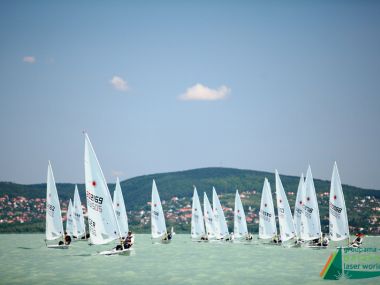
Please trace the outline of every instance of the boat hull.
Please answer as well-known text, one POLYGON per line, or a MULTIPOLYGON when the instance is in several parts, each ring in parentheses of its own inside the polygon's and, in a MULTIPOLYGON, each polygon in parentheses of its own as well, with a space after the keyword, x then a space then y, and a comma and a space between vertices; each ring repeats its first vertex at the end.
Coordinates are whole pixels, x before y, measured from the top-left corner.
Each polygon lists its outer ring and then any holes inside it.
POLYGON ((116 250, 115 248, 111 250, 107 250, 105 251, 99 252, 99 255, 108 255, 106 256, 115 255, 130 255, 130 254, 132 250, 133 249, 128 249, 116 250))
POLYGON ((56 249, 68 249, 69 247, 69 245, 48 245, 47 248, 56 249))

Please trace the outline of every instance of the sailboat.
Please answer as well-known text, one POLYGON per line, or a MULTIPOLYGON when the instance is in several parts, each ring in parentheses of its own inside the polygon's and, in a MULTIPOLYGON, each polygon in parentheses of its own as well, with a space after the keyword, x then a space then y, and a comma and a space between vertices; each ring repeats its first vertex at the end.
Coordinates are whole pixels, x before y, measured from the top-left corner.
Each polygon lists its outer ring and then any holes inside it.
POLYGON ((161 239, 162 244, 163 243, 169 243, 172 237, 172 235, 167 232, 166 226, 165 219, 160 198, 158 192, 155 180, 153 180, 152 187, 151 213, 151 229, 152 239, 161 239))
POLYGON ((277 169, 275 170, 276 190, 276 195, 278 215, 280 234, 281 239, 282 243, 283 243, 292 239, 296 236, 294 224, 292 215, 286 194, 285 192, 279 175, 277 169))
POLYGON ((73 206, 72 201, 70 198, 66 216, 66 234, 73 238, 74 235, 74 219, 73 206))
POLYGON ((265 178, 262 193, 260 210, 259 215, 259 239, 273 239, 277 237, 277 230, 275 216, 274 208, 271 190, 270 185, 267 178, 265 178))
POLYGON ((74 237, 78 240, 85 240, 86 233, 84 219, 83 211, 81 202, 78 190, 77 185, 75 185, 74 200, 73 206, 74 218, 74 237))
POLYGON ((349 228, 348 223, 347 212, 340 178, 336 161, 334 164, 332 176, 330 189, 329 210, 329 235, 331 240, 336 241, 342 241, 347 239, 349 244, 349 228))
POLYGON ((248 232, 246 218, 243 206, 240 197, 238 190, 236 190, 235 200, 234 215, 234 237, 237 239, 243 239, 250 240, 253 238, 252 237, 248 232))
MULTIPOLYGON (((309 165, 307 172, 305 183, 305 187, 304 194, 302 198, 303 207, 303 211, 301 220, 302 224, 301 235, 301 239, 305 241, 309 241, 319 239, 322 237, 320 219, 319 211, 315 189, 311 169, 309 165)), ((312 245, 309 246, 313 247, 312 245)))
POLYGON ((116 183, 113 199, 113 204, 115 211, 118 223, 120 228, 121 236, 126 237, 128 234, 129 229, 128 224, 128 219, 126 211, 126 209, 123 196, 121 189, 119 178, 117 178, 116 183))
MULTIPOLYGON (((51 241, 64 238, 64 233, 62 219, 61 214, 61 210, 58 196, 54 177, 51 165, 49 160, 48 166, 47 177, 47 186, 46 209, 46 240, 51 241)), ((48 248, 53 248, 66 249, 70 246, 64 244, 62 240, 58 245, 47 245, 48 248)))
POLYGON ((192 209, 191 230, 191 238, 198 241, 206 239, 205 238, 205 229, 202 210, 198 194, 195 185, 194 187, 194 191, 192 205, 192 209))
POLYGON ((293 217, 295 229, 297 240, 301 240, 301 231, 303 231, 302 226, 303 228, 302 222, 303 206, 302 197, 304 196, 304 192, 303 194, 305 188, 304 183, 304 176, 302 172, 300 179, 297 191, 297 193, 294 210, 294 215, 293 217))
POLYGON ((222 239, 229 238, 229 233, 227 225, 222 207, 219 200, 218 196, 214 187, 213 188, 213 209, 215 228, 216 234, 216 238, 218 239, 222 239))
POLYGON ((212 209, 206 193, 204 191, 204 218, 205 222, 206 234, 208 240, 216 238, 215 226, 213 210, 212 209))
POLYGON ((99 163, 91 143, 87 134, 85 132, 85 153, 84 157, 85 173, 85 179, 86 195, 88 214, 88 220, 91 244, 96 245, 106 244, 116 240, 120 241, 121 249, 114 248, 111 250, 99 252, 99 254, 104 255, 125 254, 132 250, 124 248, 120 231, 109 190, 106 181, 99 163))

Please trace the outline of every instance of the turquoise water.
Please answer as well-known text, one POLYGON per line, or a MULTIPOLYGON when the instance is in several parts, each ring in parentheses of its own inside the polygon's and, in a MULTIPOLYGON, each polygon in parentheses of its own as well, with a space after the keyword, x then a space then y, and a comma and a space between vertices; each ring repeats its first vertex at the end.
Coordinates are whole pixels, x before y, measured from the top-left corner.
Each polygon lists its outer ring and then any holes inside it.
MULTIPOLYGON (((88 246, 86 242, 75 242, 71 248, 67 250, 47 249, 43 241, 44 236, 40 234, 5 234, 0 236, 0 284, 178 284, 303 284, 380 284, 380 278, 360 280, 325 281, 320 278, 319 273, 323 267, 334 247, 323 250, 315 250, 303 248, 288 248, 260 245, 255 242, 250 244, 240 243, 202 243, 192 242, 188 235, 176 235, 172 243, 167 245, 152 243, 149 235, 136 235, 136 242, 133 253, 129 256, 104 256, 96 255, 97 251, 109 249, 111 246, 88 246)), ((367 237, 364 245, 380 247, 380 237, 367 237)))

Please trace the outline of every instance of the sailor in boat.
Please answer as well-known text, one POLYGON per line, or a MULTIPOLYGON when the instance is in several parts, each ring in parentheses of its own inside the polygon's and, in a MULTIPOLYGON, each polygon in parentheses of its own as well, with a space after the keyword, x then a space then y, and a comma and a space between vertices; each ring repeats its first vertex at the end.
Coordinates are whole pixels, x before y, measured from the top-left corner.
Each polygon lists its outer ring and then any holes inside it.
POLYGON ((203 237, 202 235, 200 239, 203 241, 208 241, 208 236, 207 235, 203 235, 203 237))
POLYGON ((169 231, 167 230, 162 240, 166 241, 170 241, 172 239, 172 235, 171 231, 169 231))
POLYGON ((119 250, 128 249, 132 247, 134 243, 134 234, 133 236, 132 231, 129 231, 127 236, 120 239, 120 244, 116 246, 116 248, 114 249, 119 250))
POLYGON ((324 234, 323 233, 321 240, 320 238, 320 242, 316 244, 319 246, 323 246, 326 247, 329 245, 329 241, 328 237, 324 234))
POLYGON ((329 240, 325 234, 323 234, 322 237, 312 240, 311 244, 312 246, 327 247, 329 244, 329 240))
POLYGON ((70 245, 71 241, 72 241, 71 236, 66 233, 68 232, 65 232, 64 235, 64 241, 65 245, 70 245))
POLYGON ((132 246, 134 243, 134 234, 133 236, 132 231, 129 231, 127 237, 125 239, 124 244, 124 248, 128 248, 127 249, 131 247, 132 247, 132 246))
POLYGON ((320 243, 320 239, 322 238, 318 238, 311 240, 310 244, 313 246, 319 245, 317 244, 320 243))
POLYGON ((86 240, 90 238, 90 234, 88 232, 86 235, 81 237, 82 240, 86 240))
POLYGON ((233 241, 234 239, 234 233, 232 232, 227 236, 226 235, 225 240, 228 241, 233 241))
POLYGON ((252 234, 248 233, 245 238, 247 240, 252 240, 253 238, 252 234))
POLYGON ((71 241, 72 241, 70 235, 67 235, 67 232, 64 232, 64 236, 63 241, 61 241, 63 240, 59 241, 58 245, 70 245, 71 241))
POLYGON ((277 235, 275 235, 272 239, 272 243, 278 244, 282 243, 282 242, 281 238, 277 235))
POLYGON ((357 232, 356 237, 351 244, 351 247, 355 247, 356 248, 361 246, 363 242, 363 240, 364 234, 360 233, 358 233, 357 232))
POLYGON ((305 242, 301 239, 300 238, 296 238, 294 242, 295 242, 295 245, 299 245, 305 242))

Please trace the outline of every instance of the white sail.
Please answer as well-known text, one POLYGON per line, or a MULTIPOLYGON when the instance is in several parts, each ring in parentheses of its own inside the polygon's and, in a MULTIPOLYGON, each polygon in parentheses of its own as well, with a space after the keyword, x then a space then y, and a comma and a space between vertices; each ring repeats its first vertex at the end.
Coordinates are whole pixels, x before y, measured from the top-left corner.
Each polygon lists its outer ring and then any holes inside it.
POLYGON ((85 236, 85 226, 83 212, 82 206, 78 190, 77 185, 75 185, 74 200, 73 206, 74 208, 74 235, 78 238, 85 236))
POLYGON ((194 190, 192 206, 192 210, 191 229, 191 237, 194 239, 199 239, 205 235, 205 229, 202 210, 200 203, 200 202, 197 191, 195 186, 194 185, 194 190))
POLYGON ((85 134, 85 153, 84 157, 85 171, 85 182, 88 217, 89 229, 91 241, 92 244, 104 244, 121 237, 120 232, 112 202, 111 196, 105 179, 101 168, 91 143, 87 134, 85 134))
POLYGON ((335 241, 339 241, 344 240, 349 238, 349 230, 347 214, 344 196, 338 169, 336 162, 335 162, 332 175, 330 191, 329 212, 329 232, 331 240, 335 241))
POLYGON ((277 230, 275 216, 274 208, 271 190, 270 185, 266 177, 265 179, 262 192, 261 203, 259 217, 259 238, 264 239, 268 239, 272 238, 277 235, 277 230))
POLYGON ((164 215, 160 199, 155 181, 156 180, 153 180, 152 189, 151 211, 151 225, 152 237, 155 238, 159 238, 166 234, 166 227, 164 215))
POLYGON ((227 225, 222 207, 219 199, 216 192, 215 188, 213 186, 213 210, 215 226, 216 235, 218 239, 220 239, 224 238, 229 235, 229 233, 227 225))
POLYGON ((248 235, 248 231, 247 227, 246 218, 243 206, 237 189, 236 191, 235 199, 234 216, 234 237, 237 238, 243 238, 247 236, 248 235))
POLYGON ((117 178, 114 194, 113 199, 113 203, 120 230, 121 235, 125 238, 128 234, 129 229, 128 226, 128 219, 126 211, 126 209, 123 196, 121 189, 119 178, 117 178))
POLYGON ((66 231, 67 235, 72 236, 70 237, 74 236, 74 215, 72 201, 70 198, 66 216, 66 231))
POLYGON ((215 238, 216 236, 215 229, 215 225, 213 212, 209 201, 206 193, 204 193, 204 214, 205 226, 208 239, 215 238))
POLYGON ((59 200, 56 187, 53 173, 51 165, 49 160, 47 175, 47 186, 46 209, 46 240, 54 240, 59 238, 63 236, 64 234, 59 200))
POLYGON ((309 165, 306 176, 305 185, 304 197, 302 198, 303 204, 302 224, 301 237, 302 239, 307 241, 319 238, 321 237, 321 229, 319 211, 315 189, 311 169, 309 165))
POLYGON ((297 192, 294 211, 294 224, 297 238, 301 238, 301 233, 302 225, 301 221, 303 210, 303 203, 302 198, 304 195, 303 193, 305 188, 304 183, 304 176, 302 172, 300 179, 297 192))
POLYGON ((280 177, 277 170, 275 170, 276 190, 276 195, 278 215, 281 240, 284 242, 293 238, 296 236, 294 224, 292 215, 291 211, 286 194, 283 187, 280 177))

